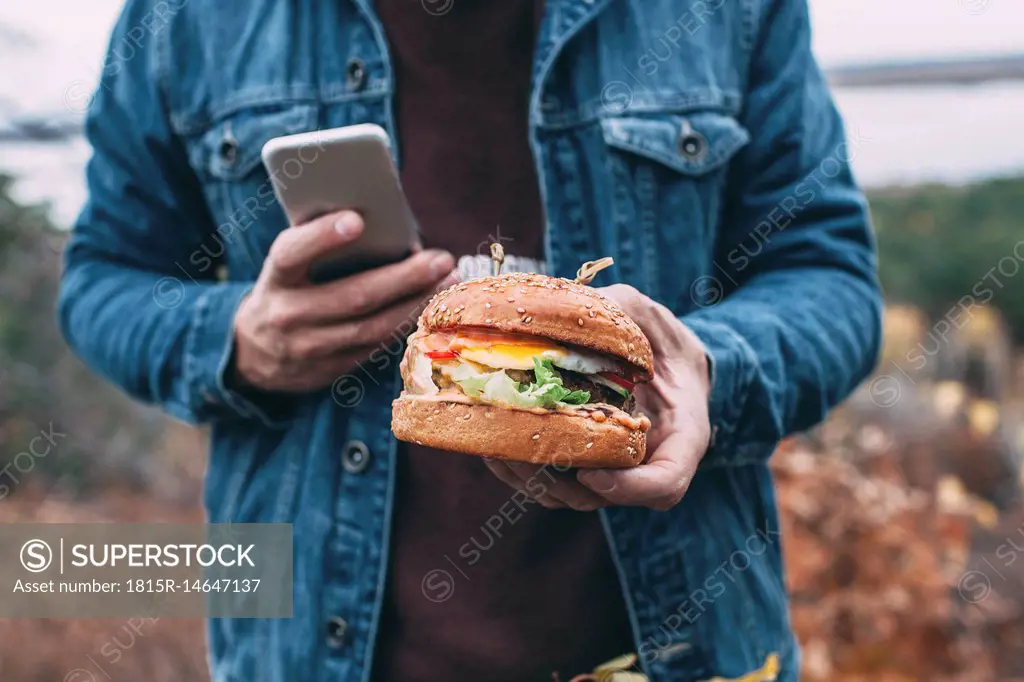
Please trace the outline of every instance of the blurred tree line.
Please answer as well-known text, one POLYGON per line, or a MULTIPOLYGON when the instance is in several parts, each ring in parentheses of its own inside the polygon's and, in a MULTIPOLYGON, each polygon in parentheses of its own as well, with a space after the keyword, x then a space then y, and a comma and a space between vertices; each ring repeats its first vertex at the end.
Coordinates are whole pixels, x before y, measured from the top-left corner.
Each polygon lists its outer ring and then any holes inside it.
POLYGON ((149 455, 165 437, 166 421, 157 411, 137 405, 89 372, 72 354, 60 336, 55 311, 64 234, 50 223, 46 206, 21 206, 10 197, 12 178, 0 174, 0 500, 26 487, 49 489, 57 484, 65 494, 87 493, 89 489, 116 479, 121 485, 148 487, 150 481, 167 473, 166 468, 149 455))
POLYGON ((871 196, 871 207, 880 255, 880 277, 888 302, 918 306, 933 320, 948 315, 954 306, 989 305, 1001 312, 1017 344, 1024 342, 1024 261, 1024 178, 1006 178, 963 187, 934 185, 878 191, 871 196))

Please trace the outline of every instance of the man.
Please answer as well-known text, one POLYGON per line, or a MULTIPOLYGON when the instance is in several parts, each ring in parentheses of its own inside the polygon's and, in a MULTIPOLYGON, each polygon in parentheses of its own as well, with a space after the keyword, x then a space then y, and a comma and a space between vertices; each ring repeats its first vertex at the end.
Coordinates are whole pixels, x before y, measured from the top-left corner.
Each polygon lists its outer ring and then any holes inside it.
POLYGON ((566 680, 630 651, 651 681, 797 679, 800 660, 788 620, 774 493, 767 462, 780 437, 815 424, 870 371, 880 341, 880 299, 865 201, 851 177, 842 124, 810 52, 806 0, 698 0, 694 2, 423 0, 311 0, 301 3, 130 0, 117 28, 86 128, 95 153, 88 170, 90 196, 69 244, 60 313, 67 339, 88 363, 124 389, 186 421, 213 423, 205 499, 211 522, 291 522, 295 540, 294 618, 283 620, 216 620, 209 627, 214 680, 566 680), (390 403, 399 390, 400 340, 430 295, 471 273, 494 240, 522 266, 569 277, 583 261, 612 255, 617 265, 598 280, 652 338, 659 378, 639 398, 652 410, 651 460, 633 471, 581 473, 501 465, 463 456, 399 447, 389 433, 390 403), (261 145, 274 136, 372 121, 388 128, 426 249, 401 262, 315 286, 305 276, 311 262, 354 241, 367 226, 351 211, 288 227, 259 161, 261 145))

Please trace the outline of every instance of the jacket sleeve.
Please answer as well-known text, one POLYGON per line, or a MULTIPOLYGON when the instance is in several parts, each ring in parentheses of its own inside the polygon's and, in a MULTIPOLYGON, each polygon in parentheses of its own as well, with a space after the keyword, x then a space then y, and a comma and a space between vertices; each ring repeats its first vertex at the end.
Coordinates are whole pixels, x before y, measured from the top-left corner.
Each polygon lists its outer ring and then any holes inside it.
POLYGON ((712 272, 693 285, 694 300, 706 306, 680 318, 703 340, 711 362, 712 388, 710 407, 713 439, 702 466, 740 465, 767 460, 780 438, 818 423, 871 372, 881 344, 881 297, 876 278, 876 254, 865 198, 852 177, 849 161, 863 141, 847 141, 840 117, 810 49, 810 28, 806 0, 775 0, 765 3, 765 13, 752 56, 742 121, 752 139, 730 166, 725 209, 712 272))
POLYGON ((59 321, 66 340, 88 365, 137 399, 158 404, 175 417, 190 422, 241 416, 269 418, 253 404, 224 385, 224 374, 232 349, 234 311, 250 287, 249 283, 217 282, 218 261, 207 254, 222 252, 198 179, 189 166, 182 142, 172 132, 160 88, 167 70, 158 60, 160 38, 165 38, 169 25, 138 40, 139 28, 149 22, 146 2, 130 1, 116 26, 100 82, 86 119, 86 137, 94 149, 86 171, 89 198, 75 224, 67 245, 59 304, 59 321), (130 58, 120 59, 114 49, 130 43, 137 46, 130 58))

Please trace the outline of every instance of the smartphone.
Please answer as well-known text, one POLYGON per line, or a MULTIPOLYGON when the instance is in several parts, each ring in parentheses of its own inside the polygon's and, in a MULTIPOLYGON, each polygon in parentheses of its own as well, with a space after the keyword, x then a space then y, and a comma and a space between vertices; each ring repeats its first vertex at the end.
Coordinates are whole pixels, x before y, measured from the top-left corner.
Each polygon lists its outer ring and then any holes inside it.
POLYGON ((272 138, 262 147, 262 159, 271 179, 275 194, 292 225, 300 225, 325 214, 349 208, 360 213, 365 221, 365 230, 358 240, 335 254, 328 254, 313 264, 310 271, 310 281, 323 282, 404 259, 419 246, 418 227, 401 186, 398 173, 391 156, 389 135, 382 127, 371 123, 272 138))

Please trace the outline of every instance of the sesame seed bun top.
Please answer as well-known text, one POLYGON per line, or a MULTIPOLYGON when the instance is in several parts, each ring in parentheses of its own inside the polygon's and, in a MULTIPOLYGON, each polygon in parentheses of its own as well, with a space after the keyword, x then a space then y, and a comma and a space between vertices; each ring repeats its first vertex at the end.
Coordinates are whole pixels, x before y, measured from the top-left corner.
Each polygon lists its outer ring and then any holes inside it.
POLYGON ((595 289, 567 279, 527 273, 509 273, 459 283, 437 294, 426 307, 420 319, 420 327, 432 331, 450 331, 462 327, 486 328, 502 332, 535 335, 618 357, 635 367, 644 381, 653 377, 653 354, 649 341, 640 329, 621 309, 595 289))

